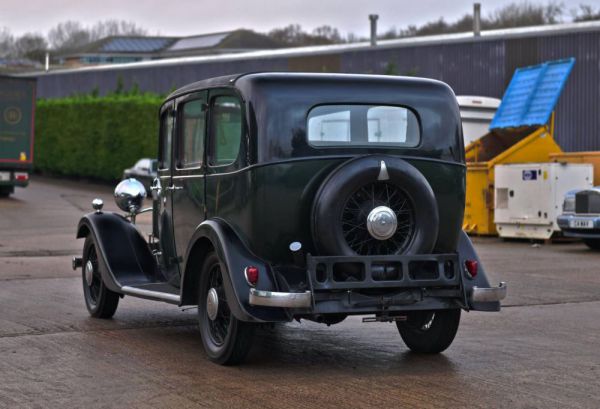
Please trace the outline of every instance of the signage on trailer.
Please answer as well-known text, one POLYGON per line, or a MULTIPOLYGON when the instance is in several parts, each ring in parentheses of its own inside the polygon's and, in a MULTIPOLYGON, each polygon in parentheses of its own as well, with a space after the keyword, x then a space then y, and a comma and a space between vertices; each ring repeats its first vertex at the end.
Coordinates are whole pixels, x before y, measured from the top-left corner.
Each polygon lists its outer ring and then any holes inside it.
POLYGON ((9 163, 25 165, 29 168, 33 162, 33 142, 35 99, 35 80, 10 77, 0 77, 0 163, 9 163))

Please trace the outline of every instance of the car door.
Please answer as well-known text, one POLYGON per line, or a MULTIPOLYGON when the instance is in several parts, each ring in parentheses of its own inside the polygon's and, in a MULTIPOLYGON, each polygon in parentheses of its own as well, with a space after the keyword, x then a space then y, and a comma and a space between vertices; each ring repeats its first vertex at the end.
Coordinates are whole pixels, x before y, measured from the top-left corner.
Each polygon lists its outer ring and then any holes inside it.
POLYGON ((174 242, 172 219, 173 167, 173 137, 175 125, 175 118, 174 103, 170 102, 162 107, 160 114, 159 157, 158 163, 157 176, 153 183, 153 231, 159 243, 162 271, 166 280, 174 284, 178 282, 179 272, 174 242))
POLYGON ((199 224, 205 220, 206 211, 205 202, 205 149, 208 111, 206 90, 188 95, 177 100, 177 119, 174 156, 175 164, 173 175, 173 221, 176 252, 181 268, 188 255, 186 253, 191 239, 199 224))

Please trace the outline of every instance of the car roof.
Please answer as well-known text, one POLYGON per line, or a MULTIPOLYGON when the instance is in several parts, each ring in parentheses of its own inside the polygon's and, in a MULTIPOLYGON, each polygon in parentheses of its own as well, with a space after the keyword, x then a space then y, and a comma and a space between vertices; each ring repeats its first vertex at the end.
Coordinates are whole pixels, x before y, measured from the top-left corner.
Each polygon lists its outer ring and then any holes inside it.
POLYGON ((229 87, 235 87, 236 83, 241 79, 253 81, 254 80, 280 80, 298 83, 311 83, 327 81, 336 82, 361 82, 370 81, 380 83, 420 83, 432 85, 437 85, 449 88, 448 85, 438 80, 414 77, 409 77, 382 75, 360 74, 320 73, 276 72, 248 72, 216 77, 194 82, 176 90, 165 99, 169 100, 185 94, 210 88, 229 87))

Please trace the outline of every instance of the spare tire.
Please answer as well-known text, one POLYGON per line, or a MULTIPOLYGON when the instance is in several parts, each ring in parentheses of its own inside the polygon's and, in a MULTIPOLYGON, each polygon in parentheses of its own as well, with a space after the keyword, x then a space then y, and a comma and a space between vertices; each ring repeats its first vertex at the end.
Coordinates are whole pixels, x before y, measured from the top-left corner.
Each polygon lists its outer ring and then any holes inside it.
POLYGON ((412 165, 400 158, 381 155, 371 155, 350 160, 337 167, 325 180, 317 192, 312 211, 312 233, 316 248, 320 255, 358 255, 407 254, 426 254, 432 251, 437 239, 439 220, 437 204, 433 191, 426 178, 412 165))

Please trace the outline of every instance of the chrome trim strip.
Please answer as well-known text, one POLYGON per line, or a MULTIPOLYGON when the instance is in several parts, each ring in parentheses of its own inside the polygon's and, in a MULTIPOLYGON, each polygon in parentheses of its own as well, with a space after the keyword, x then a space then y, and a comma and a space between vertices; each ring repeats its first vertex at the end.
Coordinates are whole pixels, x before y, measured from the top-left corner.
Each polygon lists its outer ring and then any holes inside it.
POLYGON ((178 295, 160 292, 143 289, 129 286, 124 286, 120 288, 124 294, 134 296, 145 298, 149 298, 164 301, 166 302, 180 304, 180 296, 178 295))
POLYGON ((505 298, 507 293, 507 284, 501 281, 498 287, 486 288, 480 288, 476 286, 473 287, 471 295, 471 302, 494 302, 499 301, 505 298))
POLYGON ((312 306, 312 294, 309 290, 302 293, 296 293, 274 292, 254 289, 254 288, 250 289, 249 301, 250 305, 259 306, 275 307, 294 308, 308 308, 312 306))

